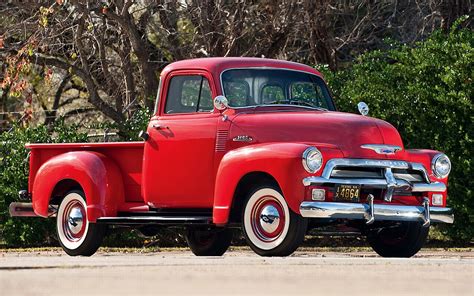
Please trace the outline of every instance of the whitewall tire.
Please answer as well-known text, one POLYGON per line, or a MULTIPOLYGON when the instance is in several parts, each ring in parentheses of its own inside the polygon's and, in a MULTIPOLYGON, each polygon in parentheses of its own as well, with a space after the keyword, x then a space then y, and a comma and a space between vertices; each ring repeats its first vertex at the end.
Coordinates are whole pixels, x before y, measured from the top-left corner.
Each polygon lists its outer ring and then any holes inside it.
POLYGON ((252 191, 247 198, 243 211, 242 220, 242 228, 247 241, 251 248, 258 254, 264 256, 287 256, 294 252, 301 243, 303 241, 307 226, 307 220, 291 211, 288 206, 283 196, 278 189, 270 185, 265 186, 261 186, 252 191))
POLYGON ((101 243, 106 231, 106 226, 92 223, 89 223, 87 217, 87 207, 83 192, 81 191, 69 191, 61 202, 57 214, 57 221, 56 225, 58 237, 61 246, 68 255, 75 256, 81 255, 84 256, 90 256, 96 252, 101 243))

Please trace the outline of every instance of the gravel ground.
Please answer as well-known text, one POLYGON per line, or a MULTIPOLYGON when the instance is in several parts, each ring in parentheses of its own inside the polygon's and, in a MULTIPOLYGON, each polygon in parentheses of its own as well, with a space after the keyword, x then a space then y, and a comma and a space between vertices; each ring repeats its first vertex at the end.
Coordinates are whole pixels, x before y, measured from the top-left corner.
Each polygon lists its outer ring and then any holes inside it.
POLYGON ((360 251, 348 252, 336 252, 304 249, 289 257, 264 258, 244 249, 239 249, 227 252, 224 257, 196 257, 186 249, 178 250, 174 249, 151 253, 100 252, 90 258, 78 257, 69 257, 58 250, 21 252, 0 250, 0 295, 324 295, 474 295, 474 253, 471 249, 454 251, 434 250, 422 251, 413 259, 389 259, 377 257, 371 252, 360 251))

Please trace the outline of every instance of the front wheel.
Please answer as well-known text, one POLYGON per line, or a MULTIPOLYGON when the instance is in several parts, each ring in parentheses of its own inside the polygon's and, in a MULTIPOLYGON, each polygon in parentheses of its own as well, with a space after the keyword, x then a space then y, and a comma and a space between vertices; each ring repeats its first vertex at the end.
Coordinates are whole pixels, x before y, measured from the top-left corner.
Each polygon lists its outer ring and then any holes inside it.
POLYGON ((106 232, 106 227, 107 226, 88 222, 87 218, 86 205, 83 191, 69 191, 60 204, 57 214, 57 232, 60 244, 64 251, 71 256, 90 256, 94 254, 100 246, 101 243, 106 232))
POLYGON ((276 187, 270 185, 266 185, 256 189, 250 193, 246 201, 242 215, 242 226, 244 235, 249 245, 253 251, 262 256, 287 256, 293 253, 303 241, 307 228, 307 220, 291 211, 288 206, 283 196, 276 187))
POLYGON ((422 223, 416 222, 402 222, 395 225, 388 225, 368 232, 367 239, 372 249, 382 257, 406 257, 406 258, 414 256, 422 247, 426 240, 429 232, 429 227, 423 227, 422 223))

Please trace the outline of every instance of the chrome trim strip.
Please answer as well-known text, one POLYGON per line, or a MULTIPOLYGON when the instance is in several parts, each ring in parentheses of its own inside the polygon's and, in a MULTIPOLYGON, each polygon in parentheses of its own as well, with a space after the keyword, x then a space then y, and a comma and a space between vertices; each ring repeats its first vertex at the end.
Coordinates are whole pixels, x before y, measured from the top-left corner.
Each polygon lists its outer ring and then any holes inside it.
MULTIPOLYGON (((375 179, 353 178, 349 179, 339 178, 331 178, 327 179, 320 177, 308 177, 303 179, 304 186, 309 186, 314 184, 319 185, 328 183, 333 184, 361 185, 366 187, 373 188, 383 189, 388 188, 389 185, 386 179, 375 179)), ((411 184, 405 180, 397 179, 395 184, 391 186, 396 189, 411 189, 412 192, 446 192, 446 185, 440 182, 426 183, 417 183, 411 184)))
POLYGON ((428 197, 424 197, 423 199, 424 215, 423 219, 424 221, 423 227, 429 227, 430 225, 431 220, 430 217, 430 202, 428 197))
POLYGON ((356 178, 352 178, 348 179, 342 178, 331 178, 327 179, 322 177, 308 177, 303 179, 304 186, 309 186, 315 184, 323 184, 328 183, 337 184, 360 185, 365 185, 374 188, 382 188, 380 189, 386 188, 388 182, 384 179, 378 179, 356 178))
POLYGON ((411 184, 411 191, 414 192, 445 192, 447 188, 445 184, 441 182, 434 182, 432 183, 417 183, 411 184))
POLYGON ((395 190, 399 185, 393 175, 391 168, 385 168, 385 170, 384 175, 387 182, 387 187, 386 191, 384 195, 384 200, 388 202, 391 202, 393 194, 395 190))
POLYGON ((371 194, 369 194, 367 198, 368 204, 369 209, 368 209, 366 217, 366 224, 368 225, 372 224, 375 220, 374 209, 374 196, 371 194))
MULTIPOLYGON (((301 215, 306 218, 319 218, 342 219, 366 219, 370 216, 369 212, 373 210, 373 216, 375 220, 386 221, 417 221, 426 223, 425 206, 408 206, 394 205, 374 204, 371 208, 368 204, 352 203, 324 202, 313 202, 307 201, 301 203, 300 208, 301 215)), ((435 207, 428 207, 430 222, 450 223, 454 223, 454 216, 451 208, 435 207)))
POLYGON ((323 171, 322 176, 324 178, 329 179, 331 175, 333 169, 339 166, 356 167, 386 168, 399 169, 410 169, 409 163, 405 161, 393 160, 364 159, 335 158, 328 161, 323 171))
POLYGON ((423 165, 424 164, 418 163, 410 163, 411 165, 411 169, 413 170, 422 172, 423 175, 426 182, 429 182, 430 180, 429 176, 428 175, 427 171, 423 165))
POLYGON ((102 217, 97 219, 97 223, 118 224, 126 224, 124 225, 133 224, 189 224, 193 223, 210 224, 212 221, 212 217, 202 216, 126 216, 122 217, 102 217))

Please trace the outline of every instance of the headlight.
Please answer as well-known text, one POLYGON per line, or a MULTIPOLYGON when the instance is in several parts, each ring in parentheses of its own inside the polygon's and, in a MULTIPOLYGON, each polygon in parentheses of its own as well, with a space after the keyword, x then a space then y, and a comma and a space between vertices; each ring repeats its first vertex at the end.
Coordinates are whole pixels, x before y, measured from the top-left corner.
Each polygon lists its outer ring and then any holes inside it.
POLYGON ((433 172, 437 177, 442 179, 447 177, 449 175, 451 168, 451 163, 448 157, 444 154, 436 154, 432 161, 432 168, 433 172))
POLYGON ((302 158, 302 162, 305 169, 310 173, 314 173, 318 171, 322 166, 323 162, 323 158, 321 153, 317 148, 313 147, 308 147, 303 153, 302 158))

